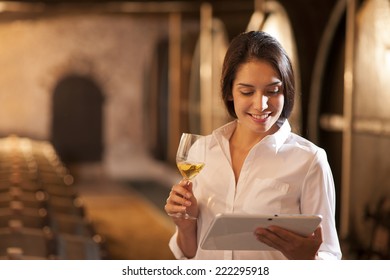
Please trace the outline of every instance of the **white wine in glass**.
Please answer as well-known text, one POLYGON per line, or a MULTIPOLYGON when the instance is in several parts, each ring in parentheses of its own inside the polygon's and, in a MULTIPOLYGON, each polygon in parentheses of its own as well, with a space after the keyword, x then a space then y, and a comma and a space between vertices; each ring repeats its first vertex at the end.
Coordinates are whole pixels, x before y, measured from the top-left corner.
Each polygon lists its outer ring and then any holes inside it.
POLYGON ((199 163, 181 162, 177 162, 177 166, 184 179, 190 180, 192 179, 197 175, 198 175, 203 168, 205 164, 203 163, 199 163))
MULTIPOLYGON (((177 166, 184 179, 191 181, 194 177, 198 175, 203 168, 205 164, 205 136, 197 135, 195 134, 183 133, 180 140, 179 146, 177 151, 176 160, 177 166)), ((184 213, 180 212, 178 213, 170 214, 170 215, 178 218, 191 219, 197 219, 196 217, 192 217, 185 211, 184 213)))

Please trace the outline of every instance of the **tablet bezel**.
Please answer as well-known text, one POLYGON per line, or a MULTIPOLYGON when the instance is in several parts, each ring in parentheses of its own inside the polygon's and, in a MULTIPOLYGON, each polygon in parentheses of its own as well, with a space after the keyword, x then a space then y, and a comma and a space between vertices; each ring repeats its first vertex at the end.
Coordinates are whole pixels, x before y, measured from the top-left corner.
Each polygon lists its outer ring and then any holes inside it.
POLYGON ((304 236, 307 236, 314 232, 314 231, 322 221, 322 217, 319 215, 293 214, 265 215, 237 214, 230 214, 222 213, 216 215, 200 244, 200 248, 204 250, 275 250, 275 249, 257 240, 254 234, 254 230, 258 227, 266 228, 272 225, 276 225, 304 236))

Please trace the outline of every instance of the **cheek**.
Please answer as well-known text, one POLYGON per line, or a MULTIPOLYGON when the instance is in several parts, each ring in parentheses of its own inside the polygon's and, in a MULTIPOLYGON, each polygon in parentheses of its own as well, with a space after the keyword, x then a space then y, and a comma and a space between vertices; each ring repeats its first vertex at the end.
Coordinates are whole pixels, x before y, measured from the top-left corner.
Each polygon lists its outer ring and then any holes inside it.
POLYGON ((279 97, 274 100, 273 105, 280 110, 283 110, 284 104, 284 97, 283 95, 279 97))
POLYGON ((241 98, 238 98, 234 99, 234 106, 236 113, 240 113, 238 112, 244 110, 248 107, 247 101, 246 103, 245 100, 241 98))

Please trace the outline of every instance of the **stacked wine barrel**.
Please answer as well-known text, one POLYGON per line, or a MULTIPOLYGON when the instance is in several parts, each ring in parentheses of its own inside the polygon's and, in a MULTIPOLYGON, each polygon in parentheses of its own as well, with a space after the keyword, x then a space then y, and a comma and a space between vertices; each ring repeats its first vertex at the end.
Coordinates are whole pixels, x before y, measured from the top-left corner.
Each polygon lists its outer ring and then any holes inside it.
POLYGON ((65 260, 86 259, 101 259, 103 255, 102 237, 94 231, 92 223, 86 217, 83 204, 73 184, 73 177, 61 161, 52 145, 48 142, 29 139, 12 135, 4 138, 0 138, 0 259, 61 259, 65 260))

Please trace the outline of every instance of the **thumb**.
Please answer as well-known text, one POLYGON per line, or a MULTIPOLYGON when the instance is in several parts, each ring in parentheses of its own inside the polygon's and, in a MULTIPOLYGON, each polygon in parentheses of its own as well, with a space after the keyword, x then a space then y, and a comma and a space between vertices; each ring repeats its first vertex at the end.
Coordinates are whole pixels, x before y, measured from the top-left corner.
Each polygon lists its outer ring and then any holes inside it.
POLYGON ((186 187, 188 190, 189 191, 192 193, 193 189, 193 185, 191 181, 187 181, 186 186, 186 187))
POLYGON ((318 227, 317 227, 315 231, 313 233, 313 239, 317 240, 318 242, 322 243, 323 239, 322 238, 322 227, 320 226, 318 227))

